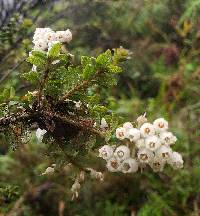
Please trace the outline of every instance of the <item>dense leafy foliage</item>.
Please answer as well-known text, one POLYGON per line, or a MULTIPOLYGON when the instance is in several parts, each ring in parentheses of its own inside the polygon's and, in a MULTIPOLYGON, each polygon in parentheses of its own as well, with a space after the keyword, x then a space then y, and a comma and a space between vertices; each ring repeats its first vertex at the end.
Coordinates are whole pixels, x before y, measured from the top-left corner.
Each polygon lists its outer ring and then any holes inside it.
MULTIPOLYGON (((40 86, 47 64, 50 71, 49 76, 42 89, 42 104, 47 110, 49 103, 57 111, 62 110, 59 115, 66 114, 66 110, 75 113, 84 123, 83 128, 90 128, 93 123, 88 116, 96 120, 99 126, 103 116, 109 124, 110 130, 105 134, 108 141, 113 142, 112 128, 116 128, 121 120, 118 116, 122 116, 127 120, 135 120, 137 116, 145 112, 151 120, 163 116, 169 121, 172 130, 179 140, 174 150, 184 152, 183 157, 185 162, 184 169, 178 172, 168 169, 162 174, 147 172, 135 175, 105 174, 105 181, 101 183, 94 181, 87 175, 77 201, 71 202, 70 188, 79 173, 79 168, 71 169, 70 161, 82 167, 86 165, 103 172, 105 168, 104 162, 94 157, 92 151, 104 142, 100 134, 80 133, 78 139, 73 138, 74 127, 70 132, 71 136, 62 152, 55 141, 57 137, 51 134, 45 134, 43 143, 38 144, 34 135, 36 126, 22 123, 7 126, 0 135, 0 210, 2 214, 12 213, 24 215, 130 215, 130 213, 143 216, 150 215, 198 215, 200 207, 199 188, 200 168, 199 153, 200 155, 199 138, 200 134, 199 121, 200 108, 199 101, 199 87, 200 83, 199 62, 199 0, 192 0, 176 1, 172 0, 156 1, 91 1, 87 0, 69 1, 59 0, 48 10, 48 5, 36 7, 29 10, 28 16, 24 16, 20 23, 15 22, 17 13, 9 20, 1 33, 0 51, 1 61, 0 67, 1 73, 0 115, 2 117, 11 113, 22 113, 39 108, 38 97, 33 93, 40 86), (62 49, 54 47, 48 54, 34 52, 25 60, 32 47, 31 43, 33 32, 36 26, 50 26, 56 29, 64 29, 68 27, 72 30, 74 39, 72 43, 62 49), (90 87, 85 91, 81 88, 71 94, 69 91, 85 81, 89 81, 90 87), (127 49, 113 49, 121 46, 128 48, 133 54, 129 61, 119 63, 119 58, 127 57, 127 49), (57 164, 54 175, 41 175, 53 162, 57 164), (69 101, 59 104, 61 97, 69 93, 69 101), (84 102, 81 109, 77 109, 73 101, 80 102, 84 102), (97 70, 102 70, 105 76, 96 76, 97 70), (40 10, 44 11, 37 19, 33 18, 40 10), (31 64, 37 65, 37 71, 32 70, 31 64), (64 152, 70 152, 66 159, 64 152), (51 63, 56 60, 61 60, 56 64, 51 63), (124 72, 120 74, 122 66, 124 72), (91 108, 87 109, 87 103, 91 108)), ((54 126, 49 119, 44 126, 43 121, 39 122, 42 128, 54 126)), ((74 120, 72 115, 68 115, 66 120, 74 120)))

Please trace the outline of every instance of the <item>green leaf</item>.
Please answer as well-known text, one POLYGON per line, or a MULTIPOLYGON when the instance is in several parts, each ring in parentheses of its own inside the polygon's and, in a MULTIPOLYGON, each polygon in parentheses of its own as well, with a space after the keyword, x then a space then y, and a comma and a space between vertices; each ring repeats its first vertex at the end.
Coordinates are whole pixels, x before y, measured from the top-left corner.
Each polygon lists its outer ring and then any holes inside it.
POLYGON ((40 67, 45 66, 46 62, 46 60, 42 57, 44 56, 31 54, 27 59, 27 63, 28 62, 36 66, 40 67))
POLYGON ((81 65, 86 66, 87 64, 91 64, 92 62, 92 61, 91 57, 85 56, 81 56, 81 65))
POLYGON ((109 72, 114 73, 121 73, 122 72, 122 68, 118 66, 113 65, 109 65, 108 68, 109 72))
POLYGON ((3 97, 4 99, 8 99, 10 96, 10 89, 6 88, 7 89, 4 89, 3 93, 3 97))
POLYGON ((22 77, 22 78, 26 79, 26 80, 31 82, 34 83, 38 82, 39 81, 40 73, 36 71, 30 71, 28 72, 23 74, 22 77))
POLYGON ((111 63, 112 59, 112 55, 110 50, 107 50, 106 52, 99 55, 96 60, 96 63, 102 66, 106 66, 111 63))
POLYGON ((95 70, 94 66, 90 64, 88 64, 88 66, 87 64, 83 70, 83 74, 82 74, 84 79, 88 79, 90 76, 94 74, 95 70))
POLYGON ((130 54, 132 54, 128 51, 130 50, 125 49, 122 47, 114 49, 114 52, 113 61, 116 65, 117 64, 122 61, 124 61, 130 58, 130 54))
POLYGON ((4 89, 2 94, 1 97, 1 101, 10 100, 10 99, 14 99, 15 95, 15 91, 13 87, 9 87, 11 88, 6 88, 4 89))
POLYGON ((61 43, 56 43, 53 45, 52 46, 48 51, 47 56, 48 54, 48 57, 54 58, 59 56, 61 49, 61 43))
POLYGON ((10 98, 13 98, 15 95, 15 90, 12 86, 10 89, 10 98))
POLYGON ((102 114, 104 114, 109 110, 104 106, 97 105, 93 107, 93 111, 96 111, 102 114))
POLYGON ((31 50, 31 55, 41 58, 45 60, 47 59, 47 57, 46 52, 38 51, 33 50, 32 52, 31 50))

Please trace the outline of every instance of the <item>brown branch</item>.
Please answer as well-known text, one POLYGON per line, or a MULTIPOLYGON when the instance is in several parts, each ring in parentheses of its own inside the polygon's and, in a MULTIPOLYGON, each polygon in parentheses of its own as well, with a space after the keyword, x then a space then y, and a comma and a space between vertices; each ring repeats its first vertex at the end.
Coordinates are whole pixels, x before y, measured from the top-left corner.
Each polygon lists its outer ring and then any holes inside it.
POLYGON ((78 118, 74 119, 71 119, 67 117, 63 116, 59 114, 48 111, 39 111, 36 113, 37 112, 33 113, 24 112, 22 113, 12 114, 9 116, 0 118, 0 126, 7 126, 10 124, 18 122, 26 122, 32 119, 33 120, 36 122, 37 122, 37 118, 40 116, 47 116, 52 118, 54 117, 61 120, 63 122, 67 123, 76 127, 82 130, 90 133, 95 134, 102 138, 105 138, 104 134, 100 131, 94 128, 93 129, 93 124, 89 124, 88 126, 87 120, 78 118))
POLYGON ((105 138, 104 134, 100 131, 94 128, 93 127, 93 123, 91 127, 90 125, 88 126, 86 125, 86 121, 83 119, 71 119, 64 116, 58 115, 60 114, 44 111, 41 112, 41 113, 47 116, 49 116, 53 118, 54 117, 55 117, 66 123, 67 123, 81 129, 81 130, 86 131, 90 133, 96 134, 97 135, 102 138, 105 138))
POLYGON ((65 100, 77 92, 81 90, 85 90, 89 87, 90 83, 96 79, 99 75, 103 73, 102 71, 97 71, 90 79, 86 80, 79 84, 78 84, 75 86, 60 98, 60 100, 65 100))
POLYGON ((0 120, 0 126, 6 126, 13 123, 22 121, 26 121, 34 117, 35 114, 33 113, 19 113, 15 114, 11 114, 10 116, 5 117, 1 117, 0 120))
POLYGON ((61 100, 64 100, 68 98, 76 92, 82 89, 83 90, 87 88, 89 84, 89 83, 88 79, 87 81, 83 81, 82 83, 77 85, 72 89, 68 91, 65 95, 61 97, 61 100))
POLYGON ((38 96, 38 105, 40 109, 40 105, 42 104, 40 104, 42 96, 42 93, 46 83, 48 79, 49 71, 49 67, 47 63, 47 67, 45 71, 44 70, 44 75, 42 80, 41 81, 39 85, 38 96))
POLYGON ((65 122, 75 126, 78 128, 80 128, 85 131, 94 133, 95 134, 100 135, 98 136, 104 137, 102 133, 96 129, 90 126, 86 126, 85 123, 85 121, 80 119, 70 119, 66 117, 58 115, 59 114, 55 114, 55 118, 56 117, 60 119, 65 122))

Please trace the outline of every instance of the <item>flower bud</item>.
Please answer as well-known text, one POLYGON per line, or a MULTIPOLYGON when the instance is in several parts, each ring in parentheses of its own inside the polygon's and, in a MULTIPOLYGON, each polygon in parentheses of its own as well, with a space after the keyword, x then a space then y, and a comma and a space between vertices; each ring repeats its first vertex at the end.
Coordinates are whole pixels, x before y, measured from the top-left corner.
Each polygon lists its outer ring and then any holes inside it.
POLYGON ((151 136, 155 134, 155 130, 153 125, 149 123, 145 123, 141 126, 140 131, 142 136, 145 137, 151 136))
POLYGON ((153 123, 154 127, 157 133, 158 132, 159 133, 167 130, 168 128, 168 122, 163 118, 160 118, 156 119, 153 123))
POLYGON ((133 126, 131 122, 126 122, 123 124, 123 128, 128 131, 129 131, 129 129, 133 128, 133 126))
POLYGON ((118 147, 117 147, 114 153, 114 156, 121 161, 126 159, 130 157, 130 150, 127 146, 123 145, 122 145, 118 147))
POLYGON ((116 137, 121 140, 125 139, 126 137, 126 132, 125 128, 121 127, 120 127, 116 129, 116 137))
POLYGON ((151 164, 149 164, 151 168, 152 168, 154 172, 162 172, 164 168, 164 166, 166 162, 162 160, 162 159, 158 157, 154 157, 150 163, 151 164))
POLYGON ((155 151, 156 156, 160 158, 165 161, 166 161, 170 158, 172 153, 172 149, 170 147, 162 145, 160 148, 158 148, 156 152, 155 151))
POLYGON ((141 150, 140 148, 137 154, 137 156, 140 162, 143 163, 147 163, 151 162, 151 159, 152 161, 154 154, 153 156, 153 152, 145 148, 142 148, 141 150))
POLYGON ((142 139, 138 139, 135 143, 135 145, 138 149, 146 147, 145 146, 145 139, 141 138, 142 139))
POLYGON ((135 159, 129 158, 125 160, 124 160, 121 165, 120 168, 121 172, 126 173, 130 173, 137 172, 138 168, 138 163, 135 159))
POLYGON ((119 171, 119 168, 121 164, 119 160, 115 157, 112 157, 111 159, 107 161, 107 165, 106 166, 110 172, 115 172, 119 171))
POLYGON ((177 139, 171 132, 163 131, 165 132, 160 133, 159 138, 160 136, 161 143, 164 145, 169 145, 176 144, 174 143, 178 140, 177 139))
POLYGON ((40 129, 39 127, 36 131, 36 136, 39 142, 41 142, 43 138, 43 137, 47 131, 44 129, 40 129))
POLYGON ((113 155, 113 148, 112 147, 108 145, 105 145, 99 149, 99 157, 101 157, 105 160, 109 160, 113 155))
POLYGON ((177 152, 173 152, 171 155, 171 156, 168 161, 168 162, 174 169, 178 169, 183 168, 183 160, 181 155, 177 152))
POLYGON ((150 150, 153 151, 154 151, 160 147, 161 145, 159 138, 157 136, 153 135, 154 136, 147 137, 145 141, 145 147, 150 150))
POLYGON ((140 140, 140 130, 136 129, 137 128, 133 128, 129 130, 128 133, 128 137, 131 142, 136 142, 139 138, 140 140))
POLYGON ((140 126, 147 122, 146 113, 145 113, 137 118, 138 128, 142 127, 140 126))

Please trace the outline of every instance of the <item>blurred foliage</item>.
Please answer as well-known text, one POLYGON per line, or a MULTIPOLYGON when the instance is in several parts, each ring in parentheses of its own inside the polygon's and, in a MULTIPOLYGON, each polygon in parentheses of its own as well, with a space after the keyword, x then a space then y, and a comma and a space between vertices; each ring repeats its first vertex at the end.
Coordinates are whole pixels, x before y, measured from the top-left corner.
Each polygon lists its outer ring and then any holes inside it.
MULTIPOLYGON (((135 0, 97 1, 83 0, 71 1, 59 0, 49 10, 47 6, 51 1, 47 2, 43 10, 33 22, 33 18, 39 8, 30 9, 28 13, 30 17, 25 17, 21 20, 20 25, 16 25, 16 14, 10 18, 9 26, 5 26, 1 32, 0 53, 1 59, 0 68, 1 98, 14 101, 23 94, 25 90, 31 90, 29 84, 24 80, 19 79, 19 75, 28 70, 28 65, 23 60, 30 50, 31 46, 31 39, 35 26, 49 26, 56 30, 70 28, 73 33, 73 41, 67 48, 79 56, 90 54, 96 56, 103 51, 122 46, 132 51, 132 57, 126 65, 123 73, 119 75, 117 87, 110 88, 108 92, 102 90, 101 96, 111 94, 109 107, 128 120, 135 120, 138 115, 147 112, 148 118, 152 119, 156 117, 163 116, 168 119, 173 130, 178 139, 177 149, 183 153, 185 164, 183 170, 177 172, 168 170, 161 174, 152 173, 148 172, 134 175, 106 174, 105 181, 100 184, 89 180, 82 186, 80 198, 74 202, 69 201, 68 189, 74 180, 68 178, 68 169, 60 170, 53 176, 40 176, 47 166, 55 162, 59 164, 59 161, 51 161, 46 145, 38 144, 34 138, 26 145, 15 151, 9 149, 4 135, 1 133, 0 144, 0 212, 5 215, 23 198, 26 193, 31 194, 21 206, 24 215, 113 215, 164 216, 175 215, 196 216, 200 214, 200 125, 200 88, 200 37, 199 20, 200 0, 135 0), (15 95, 12 86, 16 89, 15 95)), ((87 160, 99 170, 104 170, 104 164, 98 158, 94 161, 87 160)), ((90 76, 91 68, 85 68, 85 76, 90 76)), ((80 63, 80 58, 75 60, 80 63)))

